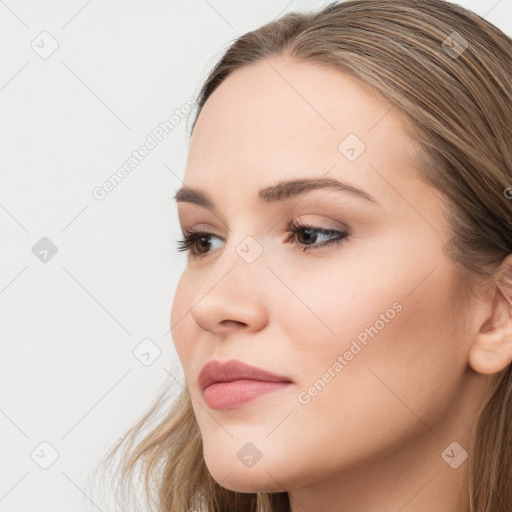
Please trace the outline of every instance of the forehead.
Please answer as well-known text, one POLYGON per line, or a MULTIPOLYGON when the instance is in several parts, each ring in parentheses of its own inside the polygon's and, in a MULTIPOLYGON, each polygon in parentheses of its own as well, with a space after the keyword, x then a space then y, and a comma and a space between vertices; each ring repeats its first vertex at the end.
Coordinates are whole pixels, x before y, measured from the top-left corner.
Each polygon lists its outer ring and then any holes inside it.
POLYGON ((236 182, 239 188, 259 189, 278 181, 293 178, 327 176, 366 186, 377 193, 384 187, 384 182, 376 179, 375 169, 387 174, 397 174, 411 164, 408 158, 415 150, 414 142, 403 131, 399 119, 390 111, 390 107, 373 94, 370 88, 349 75, 329 66, 294 61, 284 57, 276 57, 235 71, 217 88, 206 102, 198 119, 191 139, 184 181, 189 186, 217 190, 220 194, 223 188, 236 182))

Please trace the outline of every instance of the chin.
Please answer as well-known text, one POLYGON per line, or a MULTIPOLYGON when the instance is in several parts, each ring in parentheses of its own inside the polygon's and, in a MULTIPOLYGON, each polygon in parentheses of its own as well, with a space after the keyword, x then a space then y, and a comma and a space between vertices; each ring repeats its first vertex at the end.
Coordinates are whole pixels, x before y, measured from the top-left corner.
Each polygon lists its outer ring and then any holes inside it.
POLYGON ((284 463, 279 453, 271 453, 268 447, 256 447, 252 442, 236 443, 236 449, 230 443, 220 442, 210 446, 207 442, 204 446, 203 455, 208 470, 214 480, 223 487, 230 490, 244 493, 267 492, 283 492, 283 482, 286 478, 286 469, 289 465, 284 463))
POLYGON ((263 466, 258 469, 254 468, 245 469, 235 468, 228 465, 207 464, 208 470, 215 481, 222 487, 232 491, 243 493, 270 492, 284 492, 283 486, 279 483, 279 478, 266 472, 263 466))

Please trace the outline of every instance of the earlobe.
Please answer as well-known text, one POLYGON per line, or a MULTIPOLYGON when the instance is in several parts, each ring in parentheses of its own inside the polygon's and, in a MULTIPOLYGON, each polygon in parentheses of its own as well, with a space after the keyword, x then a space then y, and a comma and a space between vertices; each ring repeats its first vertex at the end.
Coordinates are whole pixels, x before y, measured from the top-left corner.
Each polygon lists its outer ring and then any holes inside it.
POLYGON ((510 290, 510 282, 505 286, 499 282, 495 282, 496 285, 492 307, 491 314, 482 325, 470 350, 469 357, 469 365, 478 373, 489 375, 500 372, 512 363, 512 302, 508 294, 510 290))
POLYGON ((507 334, 498 333, 492 334, 487 333, 485 339, 480 338, 471 348, 469 355, 469 364, 476 372, 487 375, 495 374, 505 369, 512 361, 512 331, 507 334))

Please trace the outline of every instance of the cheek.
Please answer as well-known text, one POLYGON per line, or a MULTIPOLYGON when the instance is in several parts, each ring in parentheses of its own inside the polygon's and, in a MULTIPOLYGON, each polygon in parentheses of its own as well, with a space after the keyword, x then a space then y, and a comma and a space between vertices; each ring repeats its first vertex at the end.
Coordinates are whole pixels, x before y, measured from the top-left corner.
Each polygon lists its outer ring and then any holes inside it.
POLYGON ((192 287, 187 282, 186 270, 181 276, 176 289, 172 303, 170 319, 172 340, 181 363, 186 372, 189 368, 189 364, 192 356, 194 345, 192 336, 194 331, 191 322, 193 322, 193 317, 190 312, 190 309, 195 302, 191 293, 192 287))
POLYGON ((356 254, 347 252, 338 259, 327 260, 305 267, 299 271, 295 268, 281 271, 281 278, 293 292, 275 290, 280 296, 276 302, 277 312, 275 317, 287 334, 284 338, 290 344, 289 349, 315 353, 315 359, 319 358, 325 364, 322 354, 332 357, 332 353, 348 350, 353 340, 357 339, 361 346, 381 357, 390 358, 389 349, 395 349, 399 355, 413 357, 414 351, 421 350, 423 355, 431 354, 433 358, 439 357, 440 351, 446 354, 454 348, 454 344, 448 345, 446 340, 456 335, 454 321, 456 274, 451 262, 438 249, 423 250, 423 259, 414 255, 410 245, 401 242, 382 248, 376 256, 369 246, 356 254))
MULTIPOLYGON (((396 268, 375 262, 364 272, 329 273, 332 277, 319 286, 312 286, 313 282, 297 281, 295 290, 308 306, 309 312, 301 303, 294 306, 295 314, 289 313, 285 321, 289 328, 286 339, 293 340, 289 349, 299 356, 295 364, 304 368, 299 385, 304 401, 309 401, 301 413, 320 430, 327 431, 334 425, 333 440, 342 429, 353 439, 360 438, 361 434, 372 430, 392 437, 408 425, 422 426, 415 415, 435 423, 447 403, 455 396, 468 361, 453 314, 455 307, 455 274, 448 260, 441 259, 422 266, 413 260, 396 268), (386 425, 381 424, 384 417, 390 418, 386 425)), ((317 274, 312 281, 320 282, 317 274)))

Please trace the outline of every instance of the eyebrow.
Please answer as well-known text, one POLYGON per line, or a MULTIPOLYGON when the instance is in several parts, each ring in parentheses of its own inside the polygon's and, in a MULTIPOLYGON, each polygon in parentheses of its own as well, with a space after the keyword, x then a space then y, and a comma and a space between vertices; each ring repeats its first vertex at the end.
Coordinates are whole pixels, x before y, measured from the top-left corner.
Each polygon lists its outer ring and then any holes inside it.
MULTIPOLYGON (((314 190, 327 188, 349 193, 357 197, 379 205, 377 200, 368 193, 352 185, 330 178, 313 178, 311 179, 303 179, 283 181, 271 186, 261 189, 258 194, 260 200, 267 204, 283 201, 308 192, 314 190)), ((206 208, 212 211, 216 210, 215 204, 206 193, 198 189, 186 186, 182 186, 176 193, 173 199, 177 202, 183 202, 192 203, 206 208)))

